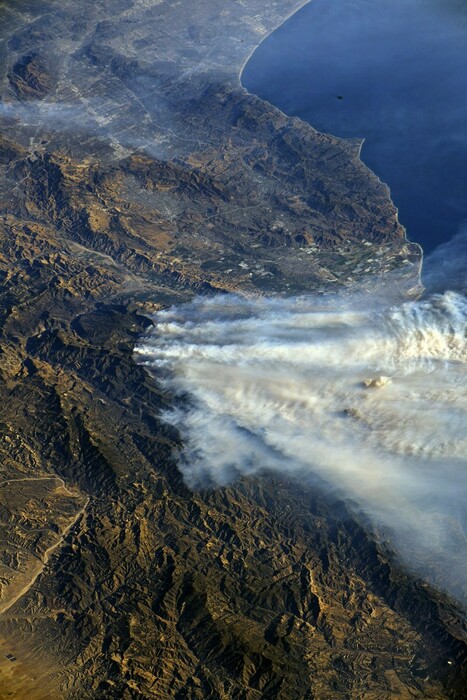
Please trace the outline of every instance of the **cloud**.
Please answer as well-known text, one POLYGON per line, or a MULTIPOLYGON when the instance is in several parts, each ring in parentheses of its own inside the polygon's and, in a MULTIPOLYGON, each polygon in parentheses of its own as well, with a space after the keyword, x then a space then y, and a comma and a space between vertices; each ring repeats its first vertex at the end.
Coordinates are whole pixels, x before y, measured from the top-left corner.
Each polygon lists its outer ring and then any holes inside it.
POLYGON ((358 296, 273 298, 249 301, 230 295, 212 299, 198 298, 191 303, 157 313, 151 333, 136 347, 136 357, 177 396, 176 406, 163 417, 180 431, 184 444, 179 465, 190 488, 223 486, 238 477, 270 470, 302 479, 321 478, 335 494, 348 499, 365 514, 411 568, 465 603, 467 547, 464 535, 467 439, 467 389, 465 378, 467 355, 467 298, 454 292, 390 308, 377 302, 371 308, 358 296))

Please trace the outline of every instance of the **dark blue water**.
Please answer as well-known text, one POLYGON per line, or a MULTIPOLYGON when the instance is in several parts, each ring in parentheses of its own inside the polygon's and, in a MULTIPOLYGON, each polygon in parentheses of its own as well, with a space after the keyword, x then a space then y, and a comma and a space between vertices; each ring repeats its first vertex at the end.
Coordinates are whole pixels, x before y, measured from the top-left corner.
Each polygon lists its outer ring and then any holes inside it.
POLYGON ((364 137, 362 159, 391 188, 393 201, 399 209, 399 220, 406 227, 408 238, 419 242, 427 252, 453 237, 467 219, 467 0, 313 0, 261 44, 245 67, 241 82, 247 89, 272 103, 288 114, 301 117, 319 130, 343 137, 364 137))

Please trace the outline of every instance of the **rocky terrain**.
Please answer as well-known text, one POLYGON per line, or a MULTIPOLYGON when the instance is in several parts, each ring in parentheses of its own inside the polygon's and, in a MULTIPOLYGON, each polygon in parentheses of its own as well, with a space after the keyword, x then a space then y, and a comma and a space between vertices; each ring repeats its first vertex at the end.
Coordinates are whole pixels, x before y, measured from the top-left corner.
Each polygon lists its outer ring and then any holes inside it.
POLYGON ((242 90, 237 77, 242 65, 257 43, 301 3, 289 0, 265 4, 258 1, 105 0, 80 2, 1 2, 0 283, 0 408, 2 471, 0 486, 1 575, 0 582, 0 698, 318 698, 462 698, 465 685, 462 615, 448 599, 412 578, 373 540, 364 520, 313 490, 267 475, 212 492, 189 492, 177 469, 178 435, 160 420, 160 411, 173 400, 133 359, 133 345, 147 326, 150 311, 204 293, 230 291, 251 294, 327 291, 337 284, 373 290, 375 277, 387 281, 386 295, 401 297, 418 293, 419 248, 406 240, 387 189, 359 160, 359 144, 323 135, 242 90))

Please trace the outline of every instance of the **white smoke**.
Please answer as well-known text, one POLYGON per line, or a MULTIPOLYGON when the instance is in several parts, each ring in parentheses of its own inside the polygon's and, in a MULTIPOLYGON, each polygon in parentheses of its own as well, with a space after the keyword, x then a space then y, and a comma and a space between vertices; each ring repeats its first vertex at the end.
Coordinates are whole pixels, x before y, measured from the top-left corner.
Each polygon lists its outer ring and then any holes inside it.
POLYGON ((164 417, 180 431, 184 446, 179 464, 189 487, 226 485, 239 475, 271 470, 308 480, 317 475, 340 497, 347 497, 376 525, 413 570, 465 602, 467 547, 464 533, 467 441, 467 386, 465 373, 467 358, 467 298, 451 292, 392 308, 377 306, 369 309, 363 299, 306 297, 249 301, 233 296, 212 299, 198 298, 192 303, 156 313, 153 331, 136 348, 138 361, 147 365, 178 398, 177 406, 164 417))

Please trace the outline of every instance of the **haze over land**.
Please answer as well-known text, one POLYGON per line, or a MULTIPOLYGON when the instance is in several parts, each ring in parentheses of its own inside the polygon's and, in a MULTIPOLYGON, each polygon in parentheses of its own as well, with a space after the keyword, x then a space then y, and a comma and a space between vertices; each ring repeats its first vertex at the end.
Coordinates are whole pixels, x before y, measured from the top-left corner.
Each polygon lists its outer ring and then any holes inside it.
MULTIPOLYGON (((212 699, 307 698, 354 700, 412 698, 463 700, 465 644, 460 612, 451 600, 405 572, 373 535, 370 527, 324 489, 268 471, 205 490, 187 488, 178 466, 181 433, 161 417, 179 398, 134 359, 134 345, 148 331, 148 314, 186 302, 202 294, 234 293, 233 314, 239 313, 238 296, 321 294, 340 285, 349 297, 357 287, 400 302, 419 293, 420 248, 405 238, 387 187, 359 159, 359 142, 342 141, 284 113, 239 86, 238 72, 249 54, 303 0, 81 0, 11 0, 0 3, 0 219, 0 447, 1 465, 0 694, 16 700, 212 699)), ((249 325, 256 311, 247 305, 241 311, 249 325)), ((269 326, 269 301, 262 311, 269 326)), ((295 311, 283 307, 292 322, 295 311)))

